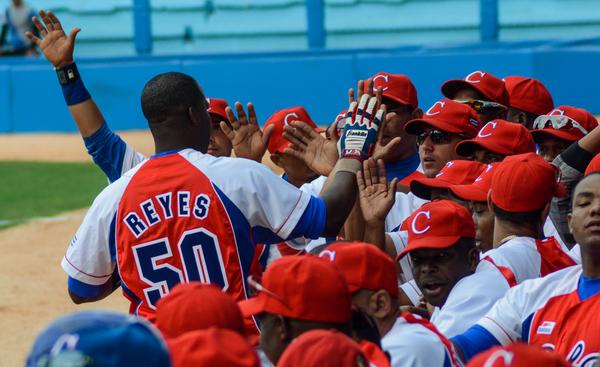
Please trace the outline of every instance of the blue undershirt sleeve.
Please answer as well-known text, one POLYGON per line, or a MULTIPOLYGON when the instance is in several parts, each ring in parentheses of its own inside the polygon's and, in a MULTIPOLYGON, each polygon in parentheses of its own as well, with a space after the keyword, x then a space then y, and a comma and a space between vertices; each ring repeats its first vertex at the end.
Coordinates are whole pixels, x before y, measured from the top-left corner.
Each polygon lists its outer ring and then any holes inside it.
POLYGON ((454 344, 459 347, 462 352, 465 362, 467 362, 476 355, 494 346, 500 345, 500 342, 488 331, 480 325, 474 325, 462 334, 458 335, 451 339, 454 344))
POLYGON ((90 285, 77 280, 68 276, 68 289, 73 293, 82 298, 92 298, 97 296, 101 293, 102 289, 102 285, 90 285))
POLYGON ((121 177, 124 158, 126 151, 126 143, 108 127, 106 121, 94 134, 83 139, 88 152, 92 157, 94 162, 98 165, 108 178, 111 183, 115 181, 121 177))

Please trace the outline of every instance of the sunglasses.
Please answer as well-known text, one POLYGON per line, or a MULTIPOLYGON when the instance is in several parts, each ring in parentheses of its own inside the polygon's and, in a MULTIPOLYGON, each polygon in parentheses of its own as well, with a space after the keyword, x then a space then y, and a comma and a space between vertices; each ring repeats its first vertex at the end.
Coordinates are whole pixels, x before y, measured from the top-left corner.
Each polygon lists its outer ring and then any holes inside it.
POLYGON ((533 129, 543 129, 549 126, 557 130, 564 128, 574 128, 580 130, 585 136, 589 132, 580 124, 567 116, 561 115, 555 115, 551 116, 543 115, 538 117, 534 120, 533 129))
POLYGON ((484 113, 492 111, 502 111, 507 109, 507 107, 499 103, 489 101, 477 100, 458 100, 456 102, 468 105, 472 108, 478 113, 484 113))
POLYGON ((435 129, 428 131, 422 131, 416 134, 416 140, 417 146, 422 145, 429 136, 432 142, 432 143, 437 145, 444 144, 449 144, 452 137, 450 133, 440 130, 435 129))

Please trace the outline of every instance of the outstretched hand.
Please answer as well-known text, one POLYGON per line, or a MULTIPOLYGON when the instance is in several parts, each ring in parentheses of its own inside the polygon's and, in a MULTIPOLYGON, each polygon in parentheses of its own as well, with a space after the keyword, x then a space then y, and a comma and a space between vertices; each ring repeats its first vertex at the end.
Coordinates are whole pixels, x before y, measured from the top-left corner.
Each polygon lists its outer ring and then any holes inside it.
POLYGON ((235 106, 237 114, 237 119, 231 107, 227 107, 226 111, 228 118, 231 123, 231 128, 223 120, 220 124, 221 129, 232 143, 235 155, 240 158, 245 158, 260 162, 266 151, 268 146, 268 142, 273 130, 274 126, 269 126, 264 132, 260 129, 253 104, 249 102, 247 106, 248 112, 247 116, 243 106, 240 102, 236 102, 235 106))
POLYGON ((284 152, 304 161, 311 170, 316 173, 323 176, 328 176, 333 169, 339 157, 337 147, 337 136, 329 140, 314 130, 311 126, 304 122, 298 121, 292 121, 290 126, 285 126, 283 136, 293 144, 286 148, 284 152))
POLYGON ((73 62, 73 54, 76 35, 80 32, 81 28, 74 28, 67 37, 60 22, 53 12, 40 10, 39 13, 42 22, 36 17, 32 18, 33 23, 39 31, 41 38, 36 37, 32 32, 26 32, 27 37, 39 46, 46 59, 56 67, 60 67, 69 64, 73 62))
POLYGON ((363 170, 357 172, 357 180, 359 191, 359 198, 361 211, 366 223, 383 223, 387 215, 393 206, 395 201, 397 178, 395 178, 390 182, 387 181, 384 162, 379 159, 376 163, 374 159, 369 159, 363 162, 363 170))

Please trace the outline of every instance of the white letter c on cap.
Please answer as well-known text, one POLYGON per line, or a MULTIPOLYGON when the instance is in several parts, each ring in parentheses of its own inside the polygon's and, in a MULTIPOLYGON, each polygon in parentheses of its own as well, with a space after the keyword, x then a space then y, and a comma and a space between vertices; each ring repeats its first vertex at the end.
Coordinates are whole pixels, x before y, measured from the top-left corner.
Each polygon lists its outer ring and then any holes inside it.
POLYGON ((434 104, 431 108, 427 110, 426 115, 431 116, 439 114, 441 111, 445 106, 445 102, 441 101, 438 101, 434 103, 434 104), (439 105, 439 108, 436 108, 438 107, 439 105))
POLYGON ((497 361, 501 359, 502 359, 505 365, 510 366, 512 365, 513 357, 514 359, 514 354, 511 352, 503 350, 499 350, 492 354, 487 360, 484 366, 485 367, 492 367, 495 363, 497 361))
MULTIPOLYGON (((379 74, 372 78, 373 84, 375 84, 375 81, 378 79, 383 78, 387 84, 388 81, 389 82, 389 75, 379 74)), ((390 88, 387 86, 386 86, 382 88, 382 91, 385 91, 390 88)))
POLYGON ((319 257, 323 258, 327 258, 332 262, 334 261, 336 254, 336 252, 335 251, 327 250, 323 250, 319 255, 319 257))
POLYGON ((432 218, 431 217, 430 211, 421 211, 423 212, 419 212, 415 215, 411 224, 411 228, 413 233, 418 234, 422 234, 428 231, 431 227, 432 226, 428 225, 424 228, 420 230, 416 228, 416 223, 419 217, 419 216, 423 215, 428 219, 432 218))
POLYGON ((289 117, 293 117, 297 119, 300 117, 294 112, 287 114, 284 119, 284 125, 289 126, 289 121, 287 121, 291 118, 289 117))
POLYGON ((465 76, 465 81, 466 81, 473 84, 478 83, 480 82, 482 78, 487 74, 481 71, 476 71, 471 73, 466 77, 465 76), (479 78, 475 78, 476 75, 479 75, 479 78))
POLYGON ((489 122, 485 125, 483 127, 479 132, 477 137, 484 138, 491 136, 492 134, 491 132, 487 133, 484 133, 484 129, 485 130, 487 126, 492 126, 492 130, 496 129, 497 123, 492 121, 490 122, 489 122))

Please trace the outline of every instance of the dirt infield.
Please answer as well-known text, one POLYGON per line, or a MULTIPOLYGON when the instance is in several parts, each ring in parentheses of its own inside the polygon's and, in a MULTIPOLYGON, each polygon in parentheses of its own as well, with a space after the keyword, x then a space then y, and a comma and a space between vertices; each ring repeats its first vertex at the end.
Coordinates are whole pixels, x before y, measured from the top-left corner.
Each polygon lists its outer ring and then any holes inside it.
MULTIPOLYGON (((126 312, 129 306, 119 291, 99 303, 83 305, 74 305, 68 298, 66 276, 60 266, 60 262, 73 235, 80 224, 87 210, 83 209, 45 220, 40 220, 0 231, 0 331, 0 367, 9 367, 22 366, 26 356, 36 335, 43 326, 52 320, 69 312, 86 309, 111 309, 126 312)), ((0 160, 45 161, 91 161, 78 134, 32 134, 30 135, 0 135, 0 160)), ((124 140, 144 154, 149 155, 153 154, 153 143, 149 132, 135 131, 120 134, 124 140)))

